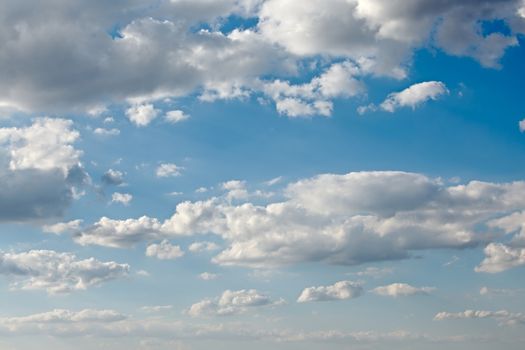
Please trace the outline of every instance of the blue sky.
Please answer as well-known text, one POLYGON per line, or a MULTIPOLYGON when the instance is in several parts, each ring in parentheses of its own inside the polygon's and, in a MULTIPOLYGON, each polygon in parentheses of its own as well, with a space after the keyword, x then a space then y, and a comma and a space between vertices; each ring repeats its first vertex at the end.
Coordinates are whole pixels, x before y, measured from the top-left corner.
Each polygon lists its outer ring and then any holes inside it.
POLYGON ((525 319, 525 167, 525 111, 523 104, 525 2, 516 0, 487 1, 373 0, 255 0, 87 1, 52 0, 41 2, 4 1, 0 6, 0 300, 0 348, 23 350, 39 345, 42 349, 210 349, 267 349, 471 349, 521 349, 525 319))

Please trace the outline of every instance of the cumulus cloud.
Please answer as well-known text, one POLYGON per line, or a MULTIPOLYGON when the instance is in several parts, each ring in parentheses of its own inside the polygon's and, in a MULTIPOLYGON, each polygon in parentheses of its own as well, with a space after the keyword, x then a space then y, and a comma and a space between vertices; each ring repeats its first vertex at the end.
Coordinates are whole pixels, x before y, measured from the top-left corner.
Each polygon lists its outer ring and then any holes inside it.
POLYGON ((493 311, 473 310, 466 310, 462 312, 453 313, 447 312, 440 312, 434 316, 434 320, 440 321, 450 319, 495 319, 499 324, 506 325, 525 324, 525 314, 519 313, 513 313, 506 310, 493 311))
POLYGON ((146 256, 153 257, 163 260, 169 260, 176 259, 183 256, 184 253, 179 246, 173 245, 166 240, 164 240, 159 244, 152 244, 147 247, 146 252, 146 256))
POLYGON ((426 295, 435 290, 435 287, 415 287, 405 283, 394 283, 389 285, 377 287, 372 290, 373 293, 383 296, 397 297, 402 296, 422 295, 426 295))
POLYGON ((67 222, 61 222, 54 224, 48 225, 44 225, 42 228, 44 232, 48 233, 61 234, 69 232, 74 232, 80 229, 83 222, 83 220, 79 219, 75 220, 74 220, 67 222))
POLYGON ((36 118, 30 126, 20 127, 0 128, 0 144, 3 148, 0 152, 0 182, 4 185, 0 193, 0 221, 22 221, 62 216, 64 211, 75 197, 78 189, 90 180, 80 163, 82 152, 73 146, 80 134, 72 128, 73 124, 71 120, 46 118, 36 118))
POLYGON ((359 297, 363 292, 362 283, 350 281, 339 281, 332 285, 305 288, 297 299, 297 302, 302 303, 307 302, 322 301, 345 300, 359 297))
POLYGON ((518 125, 520 132, 523 132, 521 133, 525 132, 525 119, 524 119, 520 121, 519 121, 518 125))
POLYGON ((205 299, 192 305, 187 312, 191 317, 212 316, 224 316, 238 314, 244 312, 248 309, 271 305, 282 302, 282 300, 275 302, 267 295, 261 293, 254 289, 244 289, 235 291, 229 290, 224 291, 221 296, 213 299, 205 299))
POLYGON ((120 185, 124 183, 124 173, 120 171, 111 169, 110 169, 104 173, 101 178, 102 182, 107 185, 120 185))
POLYGON ((171 110, 173 111, 168 111, 165 116, 165 120, 173 124, 175 124, 181 122, 190 118, 190 116, 182 111, 180 110, 171 110))
POLYGON ((86 289, 90 287, 99 285, 108 281, 124 277, 128 274, 130 267, 126 264, 119 264, 112 261, 104 262, 91 258, 81 260, 71 253, 63 253, 47 250, 32 250, 27 252, 17 253, 0 253, 0 274, 13 280, 10 284, 10 288, 14 290, 46 290, 49 294, 66 293, 86 289))
POLYGON ((126 110, 126 115, 131 122, 140 127, 146 126, 152 122, 157 116, 160 110, 155 109, 152 104, 143 104, 141 105, 135 105, 126 110))
POLYGON ((525 265, 525 248, 514 248, 501 243, 489 243, 484 250, 485 256, 484 260, 474 269, 478 272, 493 273, 503 272, 507 270, 513 268, 525 265))
POLYGON ((309 262, 352 265, 369 262, 410 258, 414 252, 429 249, 463 249, 485 243, 498 236, 487 224, 493 218, 525 208, 525 182, 497 183, 474 181, 463 184, 446 185, 441 180, 414 173, 388 171, 384 172, 356 172, 345 174, 323 174, 289 184, 281 194, 284 200, 261 205, 247 201, 234 205, 224 198, 211 198, 202 201, 178 203, 174 215, 163 221, 150 217, 122 220, 102 219, 78 233, 74 238, 78 243, 120 247, 129 247, 140 241, 160 239, 201 234, 214 234, 223 240, 225 248, 213 258, 214 262, 223 265, 238 265, 264 269, 286 264, 309 262))
POLYGON ((115 128, 110 129, 102 128, 95 128, 93 131, 94 134, 101 136, 117 136, 120 134, 120 130, 115 128))
POLYGON ((133 197, 132 195, 127 193, 122 193, 116 192, 112 194, 112 197, 111 202, 114 203, 118 203, 122 204, 126 206, 129 205, 133 197))
POLYGON ((157 167, 156 172, 156 176, 159 177, 171 177, 180 176, 182 168, 172 163, 162 163, 157 167))
POLYGON ((220 246, 213 242, 203 241, 201 242, 195 242, 191 244, 188 248, 191 252, 196 252, 194 253, 203 252, 207 252, 214 251, 220 249, 220 246))
POLYGON ((2 98, 0 105, 27 111, 42 110, 82 110, 99 114, 107 104, 129 101, 128 118, 138 126, 146 126, 159 114, 153 106, 154 101, 202 92, 202 100, 243 98, 251 94, 265 94, 258 83, 262 77, 271 75, 283 79, 311 76, 318 68, 305 69, 304 62, 322 57, 327 73, 317 81, 321 98, 283 97, 275 101, 280 113, 290 116, 327 115, 332 108, 331 98, 352 96, 361 89, 356 81, 348 78, 340 64, 342 60, 359 66, 364 74, 405 78, 413 51, 425 47, 436 47, 451 55, 471 57, 488 67, 497 67, 506 49, 519 44, 517 38, 523 31, 523 3, 519 0, 480 1, 472 0, 459 2, 422 0, 404 1, 358 0, 311 0, 306 3, 289 0, 245 1, 164 1, 154 6, 144 6, 140 0, 125 0, 106 6, 82 0, 69 5, 59 0, 45 5, 33 0, 28 7, 15 2, 4 3, 0 8, 2 15, 0 68, 2 98), (230 15, 257 19, 257 23, 249 28, 222 28, 230 15), (509 33, 483 33, 483 23, 501 19, 509 28, 509 33), (115 32, 107 33, 116 23, 122 24, 115 32), (211 29, 194 30, 202 24, 211 29), (60 60, 60 66, 52 64, 60 60))
POLYGON ((358 111, 361 115, 370 110, 375 110, 380 109, 391 113, 402 107, 409 107, 413 109, 430 100, 436 100, 449 92, 444 83, 437 81, 429 81, 411 85, 411 86, 399 92, 392 93, 388 95, 387 99, 382 102, 378 107, 372 104, 365 106, 358 107, 358 111))

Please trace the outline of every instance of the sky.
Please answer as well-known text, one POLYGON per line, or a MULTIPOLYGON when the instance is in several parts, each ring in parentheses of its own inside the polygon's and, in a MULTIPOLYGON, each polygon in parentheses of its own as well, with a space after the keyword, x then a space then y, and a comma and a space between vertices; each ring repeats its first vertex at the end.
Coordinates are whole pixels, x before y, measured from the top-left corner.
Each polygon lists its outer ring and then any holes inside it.
POLYGON ((0 1, 0 349, 11 350, 47 349, 178 350, 201 349, 379 349, 521 349, 525 340, 525 117, 523 82, 525 78, 525 1, 519 0, 124 0, 113 1, 93 0, 0 1))

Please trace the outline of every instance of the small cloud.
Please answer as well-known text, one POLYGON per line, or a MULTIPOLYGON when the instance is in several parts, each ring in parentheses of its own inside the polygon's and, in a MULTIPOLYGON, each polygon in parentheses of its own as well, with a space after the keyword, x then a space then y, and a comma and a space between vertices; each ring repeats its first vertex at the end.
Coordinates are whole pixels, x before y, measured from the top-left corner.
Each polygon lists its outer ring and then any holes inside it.
POLYGON ((69 232, 73 232, 79 230, 83 220, 77 219, 79 220, 75 220, 67 222, 63 222, 50 225, 44 225, 43 227, 43 231, 47 233, 61 234, 64 233, 69 232))
POLYGON ((105 124, 113 123, 115 121, 113 117, 106 117, 103 121, 104 125, 105 124))
POLYGON ((162 163, 157 167, 156 172, 156 176, 159 177, 171 177, 180 176, 181 174, 180 172, 183 168, 176 165, 177 164, 169 163, 162 163))
POLYGON ((117 186, 123 184, 123 180, 124 174, 123 172, 116 170, 110 169, 104 173, 101 178, 102 182, 107 185, 113 185, 117 186))
POLYGON ((208 188, 204 187, 200 187, 196 189, 195 192, 198 193, 206 193, 208 190, 208 188))
POLYGON ((359 297, 363 292, 362 283, 350 281, 339 281, 332 285, 326 286, 321 286, 305 288, 300 295, 297 300, 298 303, 313 302, 324 301, 345 300, 359 297))
POLYGON ((117 136, 120 134, 120 130, 115 128, 109 129, 101 128, 98 128, 94 129, 93 133, 100 136, 117 136))
POLYGON ((133 197, 131 194, 114 192, 112 195, 112 199, 111 202, 114 203, 118 203, 122 204, 126 206, 129 205, 133 197))
POLYGON ((151 257, 155 257, 162 260, 171 260, 176 259, 184 255, 184 253, 179 246, 173 245, 166 240, 164 240, 159 244, 152 244, 147 247, 146 252, 146 256, 151 257))
POLYGON ((518 124, 520 132, 523 132, 521 133, 525 132, 525 119, 524 119, 520 121, 519 122, 518 124))
POLYGON ((150 273, 148 271, 144 270, 137 270, 136 273, 138 276, 145 277, 149 277, 150 275, 150 273))
POLYGON ((423 295, 427 295, 436 289, 432 287, 424 287, 418 288, 405 283, 394 283, 392 284, 378 287, 372 290, 372 292, 378 295, 384 296, 397 297, 402 296, 423 295))
POLYGON ((135 105, 126 110, 125 114, 132 123, 139 127, 143 127, 148 125, 158 116, 159 110, 155 109, 153 105, 149 104, 143 104, 141 105, 135 105))
POLYGON ((217 274, 206 272, 202 272, 204 273, 199 274, 199 279, 207 281, 212 280, 213 280, 217 279, 219 276, 219 274, 217 274))
POLYGON ((147 313, 157 313, 170 310, 174 307, 171 305, 157 305, 155 306, 145 306, 141 307, 141 310, 147 313))
POLYGON ((192 252, 215 251, 214 250, 220 249, 220 246, 213 242, 210 242, 205 241, 201 242, 195 242, 190 245, 188 249, 192 252))
POLYGON ((190 118, 190 115, 187 114, 180 110, 174 110, 167 112, 165 116, 165 120, 173 124, 181 122, 190 118))
POLYGON ((279 176, 264 182, 265 185, 268 186, 273 186, 279 183, 283 180, 283 177, 281 176, 279 176))

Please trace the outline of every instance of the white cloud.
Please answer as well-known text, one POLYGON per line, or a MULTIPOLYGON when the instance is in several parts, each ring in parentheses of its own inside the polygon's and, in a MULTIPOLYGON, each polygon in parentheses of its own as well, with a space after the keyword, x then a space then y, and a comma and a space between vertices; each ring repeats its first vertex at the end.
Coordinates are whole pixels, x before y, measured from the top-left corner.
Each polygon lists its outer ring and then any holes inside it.
POLYGON ((156 172, 156 176, 159 177, 171 177, 178 176, 182 175, 180 173, 183 168, 180 167, 175 164, 171 163, 162 163, 157 167, 156 172))
POLYGON ((432 179, 419 173, 391 172, 355 172, 342 175, 324 174, 289 184, 281 194, 282 201, 260 205, 249 202, 233 204, 223 197, 194 202, 186 201, 178 204, 172 217, 162 221, 147 216, 139 219, 115 220, 105 218, 78 233, 74 238, 80 243, 119 247, 131 246, 140 241, 203 234, 214 234, 223 240, 226 248, 213 258, 213 262, 223 265, 238 265, 266 269, 282 265, 305 262, 316 262, 349 265, 409 258, 417 251, 432 249, 462 249, 482 244, 499 235, 486 224, 496 217, 525 208, 525 182, 495 183, 472 181, 466 184, 445 185, 441 179, 432 179))
MULTIPOLYGON (((197 303, 193 304, 187 312, 191 317, 214 316, 224 316, 238 314, 244 312, 248 309, 275 304, 269 296, 260 293, 256 290, 252 289, 248 290, 244 289, 235 291, 227 290, 223 292, 221 296, 214 299, 205 299, 197 303)), ((283 301, 278 301, 277 303, 281 303, 283 301)))
POLYGON ((448 90, 442 82, 434 81, 429 81, 427 82, 417 83, 400 92, 390 94, 386 100, 380 105, 381 109, 390 112, 394 112, 397 108, 404 107, 410 107, 413 109, 418 106, 429 100, 435 100, 443 95, 448 93, 448 90))
POLYGON ((0 324, 9 324, 13 325, 26 324, 59 324, 82 323, 107 323, 116 322, 127 319, 127 316, 116 311, 112 310, 107 310, 85 309, 78 311, 73 311, 65 309, 55 309, 51 311, 26 316, 16 317, 0 318, 0 324))
POLYGON ((476 272, 497 273, 505 271, 509 269, 525 265, 525 248, 515 248, 499 243, 489 243, 484 250, 485 255, 485 259, 475 268, 476 272))
POLYGON ((122 204, 126 206, 129 205, 133 198, 133 196, 132 195, 127 193, 122 193, 116 192, 112 194, 112 197, 111 202, 114 203, 118 203, 122 204))
POLYGON ((62 222, 50 225, 45 225, 42 227, 43 231, 47 233, 62 234, 68 232, 74 232, 80 229, 83 222, 83 220, 79 219, 75 220, 74 220, 67 222, 62 222))
POLYGON ((174 124, 177 123, 181 122, 190 118, 190 116, 182 111, 180 110, 171 110, 173 111, 168 111, 165 116, 166 121, 167 121, 174 124))
POLYGON ((126 276, 129 271, 129 265, 112 262, 102 262, 93 258, 79 260, 73 253, 63 253, 47 250, 32 250, 27 252, 17 253, 0 253, 0 274, 13 278, 14 282, 10 283, 10 288, 14 290, 46 290, 49 294, 66 293, 86 289, 90 287, 99 285, 105 282, 126 276))
MULTIPOLYGON (((156 113, 150 101, 185 96, 203 91, 202 98, 209 100, 220 98, 243 98, 258 90, 255 82, 268 75, 285 78, 310 76, 316 69, 304 69, 304 61, 321 57, 324 65, 331 66, 344 61, 358 63, 366 74, 386 75, 398 78, 405 78, 414 50, 436 47, 452 55, 472 57, 485 66, 495 67, 507 48, 519 44, 517 38, 523 31, 523 4, 516 0, 504 0, 488 2, 468 1, 459 2, 447 1, 436 3, 428 0, 398 1, 364 0, 311 0, 306 3, 292 0, 242 1, 164 1, 156 6, 139 6, 140 1, 119 1, 108 6, 90 2, 78 2, 65 6, 60 1, 44 5, 36 1, 23 8, 17 3, 4 3, 1 10, 5 17, 0 29, 1 37, 0 51, 6 53, 0 59, 0 90, 4 92, 0 105, 25 110, 67 111, 92 110, 98 115, 102 106, 129 100, 133 105, 127 113, 134 123, 141 126, 149 124, 156 113), (235 28, 226 34, 220 31, 229 15, 258 19, 257 24, 249 29, 235 28), (484 21, 502 20, 509 28, 510 34, 492 33, 485 35, 481 29, 484 21), (122 24, 117 37, 111 38, 107 31, 117 23, 122 24), (193 30, 201 23, 212 29, 193 30), (21 30, 21 23, 32 23, 21 30), (52 65, 61 59, 61 65, 52 65)), ((353 82, 336 72, 322 81, 326 98, 354 88, 353 82)), ((331 108, 329 101, 323 100, 322 107, 315 107, 315 103, 298 100, 298 105, 308 105, 315 110, 315 114, 326 115, 331 108)), ((281 105, 282 113, 297 113, 297 109, 285 108, 281 105)))
POLYGON ((176 259, 183 256, 184 253, 179 246, 170 244, 168 240, 164 240, 159 244, 152 244, 147 247, 146 252, 146 256, 153 257, 163 260, 169 260, 176 259))
POLYGON ((435 288, 431 287, 415 287, 405 283, 394 283, 392 284, 378 287, 373 289, 372 292, 379 295, 384 296, 396 297, 403 296, 422 295, 426 295, 435 290, 435 288))
POLYGON ((201 242, 195 242, 191 244, 190 245, 188 249, 192 252, 202 252, 206 251, 207 252, 214 251, 220 249, 220 246, 213 242, 203 241, 201 242))
POLYGON ((10 156, 9 169, 13 171, 28 169, 48 170, 61 169, 66 175, 70 168, 76 167, 80 163, 79 159, 82 154, 82 152, 74 148, 72 144, 78 139, 80 135, 77 131, 72 129, 73 124, 72 120, 45 118, 37 118, 31 126, 23 128, 0 128, 0 143, 8 148, 10 156))
POLYGON ((73 237, 76 242, 82 245, 88 245, 93 244, 118 248, 129 247, 138 242, 146 240, 154 240, 163 237, 159 232, 162 224, 156 219, 144 216, 137 219, 117 220, 113 220, 103 216, 99 221, 75 235, 73 237))
POLYGON ((359 297, 363 292, 362 284, 358 282, 348 281, 339 281, 332 285, 305 288, 296 301, 300 303, 319 301, 346 300, 359 297))
POLYGON ((81 165, 80 158, 82 151, 76 149, 73 145, 79 137, 79 133, 72 128, 73 124, 71 120, 44 118, 36 118, 30 126, 22 127, 0 128, 0 182, 4 185, 0 193, 0 221, 21 221, 55 217, 61 216, 72 200, 81 192, 80 188, 89 182, 89 177, 81 165))
POLYGON ((153 306, 145 306, 141 307, 141 310, 147 313, 157 313, 167 311, 173 309, 173 306, 171 305, 157 305, 153 306))
POLYGON ((110 169, 102 175, 101 179, 104 184, 109 185, 119 185, 123 184, 124 180, 124 173, 120 171, 111 169, 110 169))
POLYGON ((393 273, 393 270, 394 269, 390 268, 389 268, 367 267, 365 270, 359 271, 354 274, 360 277, 368 277, 379 278, 393 273))
POLYGON ((525 119, 524 119, 520 121, 519 122, 518 124, 520 132, 523 132, 521 133, 525 132, 525 119))
POLYGON ((152 122, 157 116, 160 110, 155 109, 152 104, 143 104, 141 105, 135 105, 126 110, 126 115, 131 122, 140 127, 146 126, 152 122))
POLYGON ((97 128, 93 130, 93 132, 94 134, 102 136, 117 136, 120 134, 120 130, 115 128, 110 129, 102 128, 97 128))
POLYGON ((212 280, 214 280, 218 278, 220 276, 217 274, 206 272, 202 272, 204 273, 199 274, 199 279, 207 281, 212 280))
POLYGON ((473 310, 466 310, 462 312, 453 313, 447 312, 440 312, 434 316, 434 320, 440 321, 450 319, 478 319, 491 318, 496 319, 501 325, 506 325, 525 324, 525 314, 519 313, 513 313, 506 310, 493 311, 473 310))

